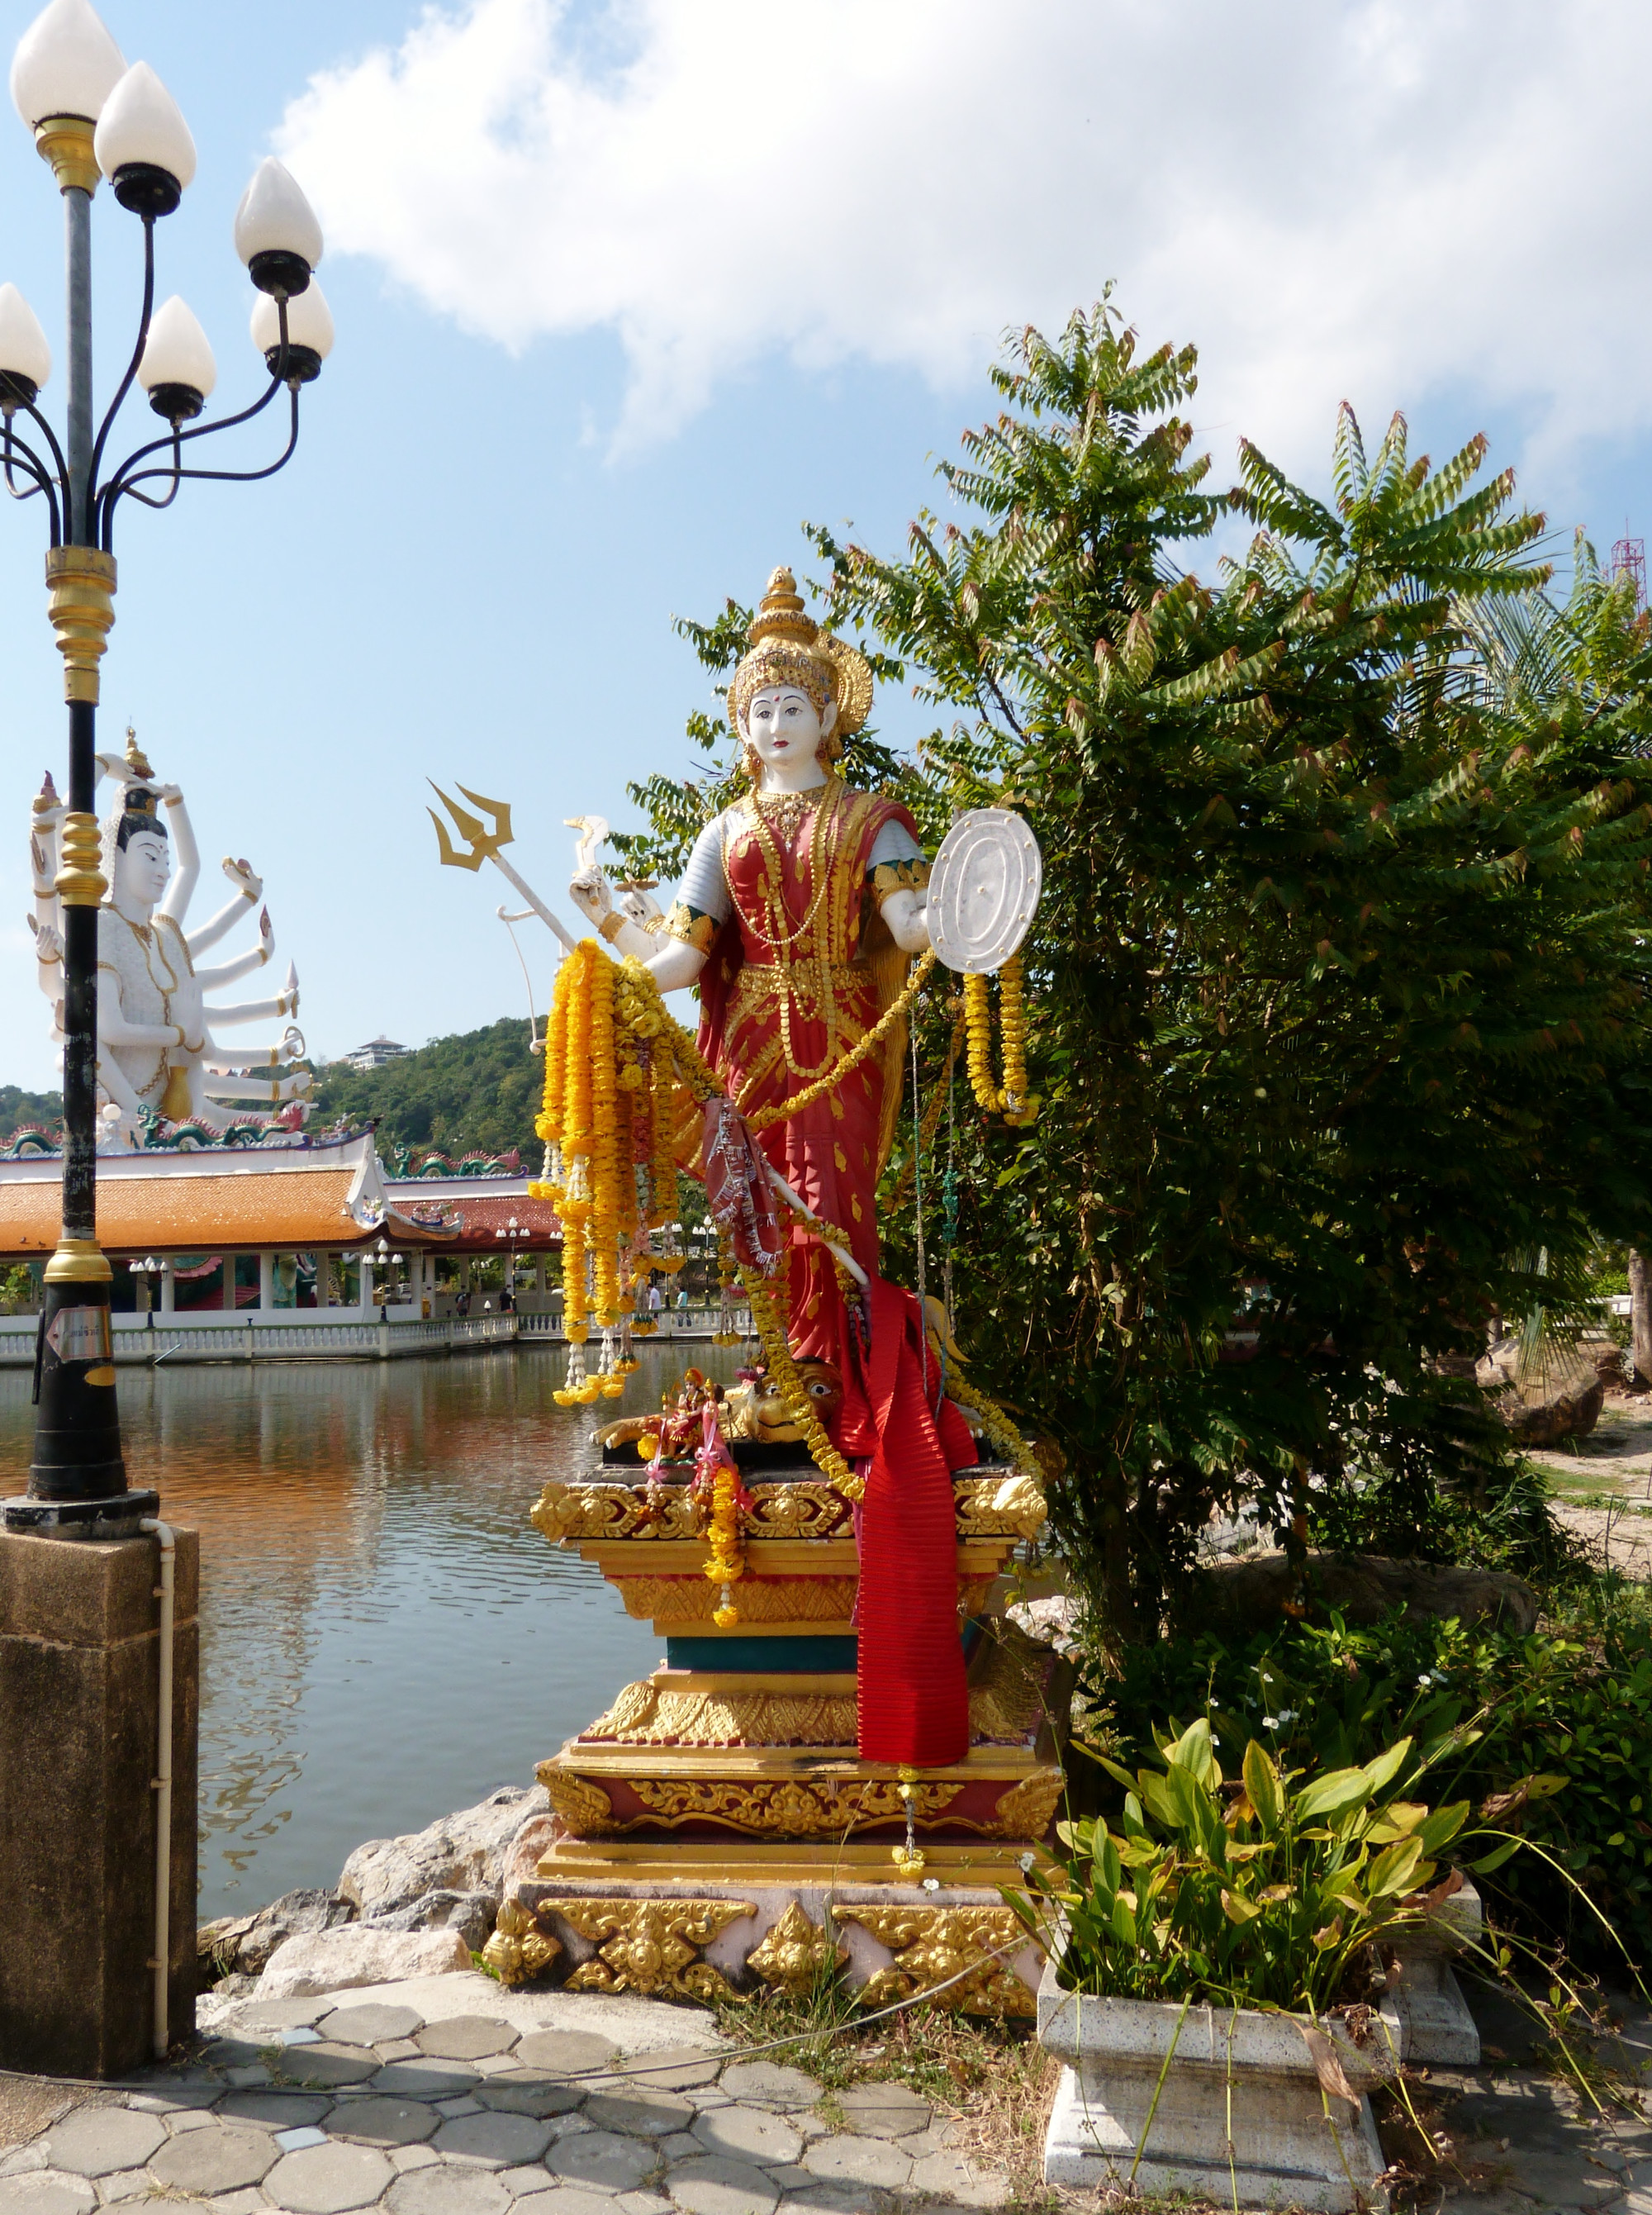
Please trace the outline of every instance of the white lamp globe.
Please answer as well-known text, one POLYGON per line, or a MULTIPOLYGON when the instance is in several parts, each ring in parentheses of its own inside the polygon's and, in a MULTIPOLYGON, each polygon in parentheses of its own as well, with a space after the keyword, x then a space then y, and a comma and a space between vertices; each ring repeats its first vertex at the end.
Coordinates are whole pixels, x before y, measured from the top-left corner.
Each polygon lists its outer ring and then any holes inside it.
POLYGON ((153 316, 137 375, 156 413, 174 422, 194 418, 216 385, 216 365, 211 346, 199 322, 180 296, 174 295, 153 316))
MULTIPOLYGON (((312 278, 305 291, 287 304, 288 342, 285 377, 301 383, 314 381, 334 342, 334 323, 318 279, 312 278)), ((278 303, 269 293, 260 293, 255 303, 250 322, 251 334, 273 375, 280 358, 281 341, 278 303)))
POLYGON ((112 181, 117 200, 134 212, 160 216, 172 212, 196 173, 197 157, 193 139, 174 101, 148 63, 139 62, 127 71, 107 96, 93 142, 99 167, 112 181))
POLYGON ((52 356, 45 333, 29 305, 14 283, 0 284, 0 406, 31 402, 50 376, 52 356))
POLYGON ((320 224, 302 190, 283 163, 270 156, 260 164, 242 199, 235 218, 234 236, 236 249, 260 291, 301 295, 322 256, 323 242, 320 224))
POLYGON ((54 116, 77 116, 95 122, 126 66, 119 49, 88 0, 53 0, 26 30, 14 54, 9 79, 12 98, 23 121, 32 128, 54 116))

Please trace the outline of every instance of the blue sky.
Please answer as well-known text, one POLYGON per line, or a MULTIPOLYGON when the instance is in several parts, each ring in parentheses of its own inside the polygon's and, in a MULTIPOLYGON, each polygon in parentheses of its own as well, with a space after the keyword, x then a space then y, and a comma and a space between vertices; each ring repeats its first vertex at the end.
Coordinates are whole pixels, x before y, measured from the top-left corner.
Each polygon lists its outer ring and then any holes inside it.
MULTIPOLYGON (((195 132, 201 167, 180 213, 161 227, 161 293, 183 292, 217 349, 220 401, 252 397, 262 371, 245 331, 252 291, 229 242, 234 206, 258 157, 278 147, 317 202, 330 242, 321 273, 340 332, 292 464, 266 486, 190 488, 168 515, 125 512, 117 624, 104 670, 105 740, 134 720, 158 770, 185 787, 205 856, 247 854, 265 876, 281 969, 297 960, 311 1048, 333 1056, 381 1030, 411 1043, 521 1009, 522 980, 495 910, 504 881, 437 869, 423 779, 456 779, 512 802, 518 868, 557 905, 581 812, 626 823, 625 779, 686 761, 682 720, 707 694, 669 619, 754 593, 811 517, 893 549, 961 428, 989 408, 983 371, 1005 324, 1059 318, 1111 276, 1145 338, 1197 341, 1204 375, 1195 414, 1225 476, 1240 430, 1321 484, 1336 402, 1346 393, 1371 431, 1399 405, 1436 456, 1481 428, 1558 528, 1643 529, 1652 445, 1640 97, 1652 31, 1628 0, 1261 1, 1082 0, 843 0, 789 17, 750 0, 482 1, 424 13, 406 0, 291 1, 279 10, 110 0, 101 12, 127 55, 158 70, 195 132)), ((5 506, 0 532, 0 1082, 54 1082, 25 930, 28 799, 64 749, 59 676, 45 614, 39 509, 5 506)), ((48 175, 9 107, 0 118, 0 276, 22 287, 61 357, 61 218, 48 175)), ((100 377, 117 373, 136 305, 138 225, 101 193, 95 214, 100 377)), ((897 739, 924 727, 909 702, 880 700, 878 719, 897 739)), ((34 8, 0 0, 0 46, 9 52, 34 8)), ((552 963, 537 925, 525 938, 542 1002, 552 963)))

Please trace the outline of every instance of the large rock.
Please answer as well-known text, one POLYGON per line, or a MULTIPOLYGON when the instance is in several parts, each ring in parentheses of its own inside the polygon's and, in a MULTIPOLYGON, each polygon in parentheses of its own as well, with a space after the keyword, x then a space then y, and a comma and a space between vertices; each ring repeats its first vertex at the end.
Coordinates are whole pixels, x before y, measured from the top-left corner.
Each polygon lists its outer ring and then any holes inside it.
POLYGON ((362 1927, 401 1931, 449 1929, 459 1932, 469 1950, 479 1951, 493 1931, 499 1904, 499 1893, 485 1889, 462 1891, 446 1887, 425 1894, 402 1907, 374 1917, 362 1927))
POLYGON ((316 1889, 298 1889, 281 1896, 250 1917, 222 1918, 199 1926, 197 1948, 208 1980, 224 1973, 260 1974, 277 1948, 292 1936, 323 1930, 351 1921, 354 1911, 350 1904, 333 1893, 316 1889))
POLYGON ((364 1921, 395 1913, 436 1891, 489 1892, 497 1907, 505 1853, 525 1819, 548 1810, 548 1796, 543 1787, 502 1787, 476 1806, 443 1819, 418 1833, 367 1842, 353 1851, 344 1866, 337 1889, 364 1921))
POLYGON ((1542 1349, 1529 1358, 1523 1340, 1506 1335, 1491 1347, 1476 1366, 1476 1377, 1509 1428, 1515 1444, 1526 1447, 1554 1446, 1592 1433, 1601 1411, 1606 1381, 1594 1362, 1573 1348, 1542 1349))
POLYGON ((1467 1623, 1487 1621, 1522 1635, 1535 1628, 1540 1610, 1538 1597, 1524 1580, 1508 1572, 1403 1561, 1370 1555, 1311 1552, 1306 1557, 1305 1584, 1300 1591, 1286 1554, 1276 1551, 1224 1560, 1196 1572, 1190 1619, 1246 1630, 1270 1625, 1302 1601, 1336 1610, 1352 1623, 1369 1625, 1399 1606, 1412 1621, 1454 1617, 1467 1623))
POLYGON ((259 1987, 260 2000, 309 1997, 340 1990, 470 1969, 472 1963, 462 1933, 453 1930, 398 1931, 356 1924, 290 1938, 272 1955, 259 1987))
POLYGON ((501 1872, 501 1893, 507 1895, 515 1883, 537 1876, 541 1858, 550 1851, 558 1837, 558 1819, 548 1813, 530 1814, 522 1824, 505 1852, 501 1872))

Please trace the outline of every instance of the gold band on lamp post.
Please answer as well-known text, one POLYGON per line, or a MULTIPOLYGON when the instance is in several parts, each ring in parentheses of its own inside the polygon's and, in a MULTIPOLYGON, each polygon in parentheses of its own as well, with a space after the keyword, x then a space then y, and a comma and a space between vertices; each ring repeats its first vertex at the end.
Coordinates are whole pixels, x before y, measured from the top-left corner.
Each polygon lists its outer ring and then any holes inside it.
POLYGON ((113 597, 118 579, 114 556, 88 547, 70 545, 51 549, 46 557, 49 615, 64 663, 65 701, 95 704, 99 698, 99 666, 114 618, 113 597))
POLYGON ((101 834, 96 815, 76 811, 68 813, 64 819, 61 844, 62 864, 55 880, 55 889, 65 906, 99 906, 109 887, 101 872, 101 834))
POLYGON ((62 1238, 44 1271, 45 1279, 49 1282, 112 1282, 112 1267, 95 1240, 62 1238))
POLYGON ((95 123, 89 119, 69 115, 44 119, 34 126, 37 151, 51 165, 60 192, 80 188, 91 196, 102 176, 94 152, 95 123))

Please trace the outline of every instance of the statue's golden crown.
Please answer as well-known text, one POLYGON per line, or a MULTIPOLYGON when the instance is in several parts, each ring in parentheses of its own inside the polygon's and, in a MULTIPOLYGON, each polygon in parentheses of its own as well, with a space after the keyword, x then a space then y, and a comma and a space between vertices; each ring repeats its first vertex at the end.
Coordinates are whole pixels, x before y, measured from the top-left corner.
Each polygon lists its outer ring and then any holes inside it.
POLYGON ((751 651, 739 662, 730 691, 731 715, 737 721, 759 690, 789 684, 807 693, 819 711, 833 700, 838 709, 833 739, 849 737, 864 727, 871 705, 873 680, 863 655, 821 628, 807 615, 792 570, 782 566, 773 572, 748 634, 751 651))

